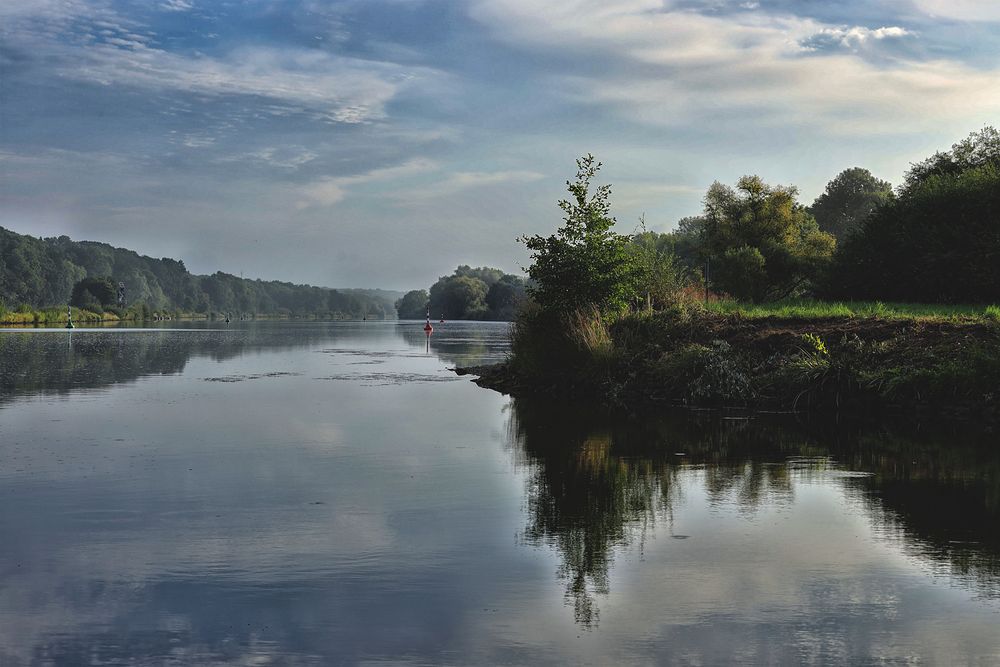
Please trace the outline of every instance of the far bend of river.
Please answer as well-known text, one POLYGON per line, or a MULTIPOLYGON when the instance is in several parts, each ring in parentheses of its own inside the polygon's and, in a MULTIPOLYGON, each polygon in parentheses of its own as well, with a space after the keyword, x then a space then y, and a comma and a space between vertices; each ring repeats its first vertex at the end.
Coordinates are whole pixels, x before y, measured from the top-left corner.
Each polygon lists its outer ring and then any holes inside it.
POLYGON ((392 664, 1000 664, 1000 450, 996 434, 918 423, 860 426, 782 416, 742 419, 711 412, 673 412, 661 418, 610 423, 587 410, 513 401, 450 373, 449 366, 496 361, 505 355, 506 324, 445 323, 426 341, 418 323, 257 323, 178 325, 178 330, 0 331, 0 665, 392 664))

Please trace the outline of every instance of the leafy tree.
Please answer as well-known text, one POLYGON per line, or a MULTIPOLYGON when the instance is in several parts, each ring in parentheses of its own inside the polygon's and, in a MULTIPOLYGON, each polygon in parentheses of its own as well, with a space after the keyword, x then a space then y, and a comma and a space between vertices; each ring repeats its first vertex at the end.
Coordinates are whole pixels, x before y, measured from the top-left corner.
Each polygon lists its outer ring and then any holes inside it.
POLYGON ((115 304, 117 295, 116 286, 110 278, 103 277, 99 278, 85 278, 74 285, 70 300, 70 305, 91 310, 96 306, 96 310, 115 304))
POLYGON ((526 297, 526 283, 521 277, 507 274, 491 285, 486 296, 486 303, 489 310, 489 319, 500 320, 512 320, 515 316, 518 305, 526 297))
POLYGON ((506 276, 502 270, 490 267, 479 267, 473 268, 467 265, 460 265, 454 272, 454 276, 461 276, 479 279, 487 285, 487 287, 491 286, 506 276))
POLYGON ((846 298, 948 302, 994 302, 1000 292, 1000 134, 992 127, 987 127, 952 146, 951 150, 938 153, 911 166, 895 200, 877 211, 839 249, 824 292, 828 297, 846 298))
POLYGON ((835 238, 819 229, 815 219, 796 201, 797 189, 790 186, 769 186, 756 176, 744 176, 739 180, 735 189, 717 182, 710 187, 705 199, 704 251, 713 264, 713 285, 738 298, 759 301, 777 299, 803 292, 819 277, 830 261, 835 245, 835 238))
POLYGON ((408 293, 396 304, 400 317, 423 317, 428 305, 432 317, 442 317, 447 319, 513 320, 517 304, 524 299, 526 287, 524 279, 518 276, 506 274, 501 270, 490 267, 471 268, 467 265, 460 265, 452 275, 440 277, 431 287, 429 294, 419 289, 408 293), (422 304, 411 309, 403 301, 408 299, 413 304, 421 303, 422 297, 422 304), (404 316, 404 310, 412 314, 404 316))
POLYGON ((764 301, 770 289, 770 283, 766 266, 767 262, 759 248, 747 245, 736 248, 728 248, 716 263, 715 274, 709 277, 717 284, 723 286, 727 292, 742 299, 757 301, 764 301))
POLYGON ((529 290, 535 300, 545 311, 568 313, 589 306, 611 313, 624 311, 636 297, 641 270, 629 249, 630 237, 611 231, 616 221, 610 214, 610 185, 599 186, 591 195, 591 183, 603 165, 589 154, 577 160, 576 181, 566 183, 571 197, 558 202, 564 213, 564 224, 551 236, 525 236, 520 239, 531 252, 532 264, 527 270, 534 284, 529 290))
POLYGON ((828 296, 843 298, 962 303, 993 303, 1000 294, 1000 164, 986 163, 957 172, 935 173, 913 182, 892 205, 879 209, 838 251, 826 292, 828 296))
POLYGON ((900 190, 900 197, 911 194, 918 186, 933 177, 958 176, 965 171, 990 164, 1000 165, 1000 133, 993 126, 985 126, 982 130, 972 133, 965 139, 953 145, 950 151, 938 152, 923 161, 913 164, 905 176, 903 185, 900 190))
POLYGON ((478 278, 467 276, 452 275, 441 279, 431 287, 429 297, 429 304, 432 316, 439 316, 446 319, 479 319, 485 316, 487 309, 485 300, 488 289, 485 283, 478 278))
POLYGON ((427 291, 422 289, 409 291, 400 299, 395 302, 395 306, 398 319, 420 319, 424 317, 428 307, 429 297, 427 291))
POLYGON ((676 228, 670 235, 672 242, 672 249, 679 261, 689 268, 699 268, 703 266, 707 257, 707 218, 703 216, 689 216, 678 221, 676 228))
POLYGON ((866 168, 854 167, 843 171, 827 184, 825 192, 816 199, 809 211, 815 218, 821 230, 841 239, 851 232, 880 206, 892 200, 893 196, 891 183, 875 178, 866 168))

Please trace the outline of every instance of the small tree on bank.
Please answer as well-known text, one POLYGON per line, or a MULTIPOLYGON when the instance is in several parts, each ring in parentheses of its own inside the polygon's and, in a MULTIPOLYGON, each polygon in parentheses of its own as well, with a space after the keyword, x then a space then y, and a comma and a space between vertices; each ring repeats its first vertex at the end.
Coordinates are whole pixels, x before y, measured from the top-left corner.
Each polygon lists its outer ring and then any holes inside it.
POLYGON ((558 204, 564 213, 564 224, 551 236, 525 236, 520 239, 531 252, 532 264, 526 270, 534 283, 528 290, 543 310, 559 313, 568 313, 592 306, 605 313, 621 313, 635 300, 641 270, 629 248, 630 238, 612 231, 616 221, 610 214, 610 185, 599 186, 591 194, 591 183, 603 165, 590 154, 578 159, 576 181, 566 183, 570 198, 562 200, 558 204))

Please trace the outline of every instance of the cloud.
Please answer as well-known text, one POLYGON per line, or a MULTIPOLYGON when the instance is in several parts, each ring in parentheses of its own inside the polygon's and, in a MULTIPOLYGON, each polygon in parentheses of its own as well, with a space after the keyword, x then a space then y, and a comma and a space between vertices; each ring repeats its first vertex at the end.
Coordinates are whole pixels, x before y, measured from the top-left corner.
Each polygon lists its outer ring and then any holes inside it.
POLYGON ((992 0, 914 0, 917 7, 921 10, 935 17, 955 19, 963 21, 984 22, 1000 22, 1000 4, 992 0))
POLYGON ((636 0, 537 3, 530 0, 485 0, 474 6, 473 16, 494 31, 497 38, 535 52, 564 52, 574 55, 549 83, 580 104, 603 106, 631 120, 649 125, 668 126, 738 120, 743 130, 751 123, 811 125, 829 132, 860 134, 915 131, 946 120, 953 121, 1000 108, 1000 87, 995 85, 999 72, 972 68, 951 60, 898 59, 876 65, 849 51, 817 52, 801 44, 821 34, 849 45, 903 38, 910 33, 897 25, 873 29, 830 26, 807 18, 754 11, 721 16, 676 10, 659 2, 636 0))
POLYGON ((224 163, 255 163, 271 167, 275 167, 286 170, 295 170, 313 161, 319 157, 318 153, 304 147, 295 145, 286 146, 271 146, 252 151, 217 158, 215 162, 224 163))
POLYGON ((298 189, 299 199, 295 208, 302 209, 318 206, 331 206, 340 202, 345 198, 352 187, 377 182, 389 182, 436 170, 438 165, 431 160, 416 158, 398 166, 375 169, 358 175, 320 178, 298 189))
POLYGON ((428 189, 438 195, 449 194, 472 188, 491 186, 508 183, 524 183, 536 181, 545 178, 543 174, 537 172, 524 170, 512 170, 508 171, 482 172, 457 172, 428 189))
POLYGON ((235 50, 223 58, 181 56, 134 43, 124 48, 121 44, 104 43, 86 49, 78 63, 66 63, 59 72, 63 77, 89 81, 109 86, 127 86, 154 90, 218 96, 236 95, 262 97, 289 105, 291 110, 315 112, 324 120, 347 123, 358 123, 383 117, 385 104, 412 75, 406 75, 390 65, 333 56, 322 52, 264 47, 248 47, 235 50))
MULTIPOLYGON (((352 187, 376 183, 391 183, 434 172, 440 171, 440 167, 436 162, 425 159, 414 159, 397 166, 372 170, 358 175, 320 178, 298 189, 300 199, 296 205, 299 210, 316 206, 331 206, 344 200, 352 187)), ((544 178, 543 174, 525 169, 487 172, 455 172, 435 182, 425 183, 412 187, 393 187, 388 196, 396 203, 415 203, 430 200, 440 200, 467 190, 513 183, 530 183, 544 178)))
POLYGON ((173 11, 177 12, 190 11, 194 7, 193 3, 188 0, 166 0, 160 4, 160 8, 166 11, 173 11))
MULTIPOLYGON (((87 82, 103 86, 136 89, 159 93, 215 97, 255 97, 254 107, 271 105, 271 113, 304 113, 319 120, 349 124, 367 122, 385 117, 385 105, 406 87, 428 84, 440 74, 425 67, 351 57, 299 46, 241 45, 214 56, 196 52, 176 52, 162 48, 155 33, 103 6, 70 0, 64 4, 40 3, 32 13, 30 6, 19 3, 8 9, 10 44, 53 66, 53 74, 61 79, 87 82)), ((171 0, 162 7, 177 11, 192 7, 186 0, 171 0)))
POLYGON ((527 170, 506 170, 508 171, 478 172, 455 172, 436 182, 424 184, 419 187, 396 190, 391 195, 394 200, 403 204, 412 205, 429 201, 445 200, 468 190, 511 184, 521 184, 534 182, 545 178, 544 174, 527 170))
POLYGON ((825 28, 818 33, 799 42, 803 47, 809 50, 819 50, 840 47, 855 51, 873 41, 879 41, 887 39, 896 39, 913 35, 913 33, 901 27, 896 26, 871 29, 859 26, 850 27, 825 28))

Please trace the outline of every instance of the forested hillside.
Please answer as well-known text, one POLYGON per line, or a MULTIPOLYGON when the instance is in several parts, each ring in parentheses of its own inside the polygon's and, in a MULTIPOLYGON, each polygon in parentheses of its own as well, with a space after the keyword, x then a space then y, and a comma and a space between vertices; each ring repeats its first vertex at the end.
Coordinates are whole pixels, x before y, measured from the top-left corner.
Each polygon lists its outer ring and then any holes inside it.
POLYGON ((339 291, 331 289, 283 282, 246 279, 220 272, 205 276, 190 274, 182 261, 168 258, 156 259, 98 242, 76 242, 65 236, 42 239, 18 234, 0 227, 0 306, 15 308, 26 305, 37 309, 67 304, 76 284, 85 278, 108 278, 115 283, 124 283, 127 307, 145 305, 153 311, 179 311, 191 313, 234 313, 342 318, 395 318, 394 293, 362 290, 339 291))

